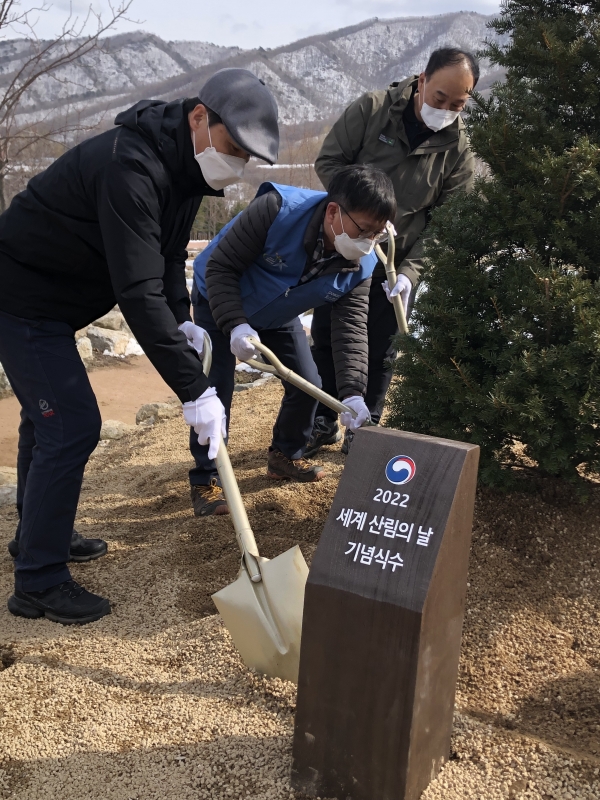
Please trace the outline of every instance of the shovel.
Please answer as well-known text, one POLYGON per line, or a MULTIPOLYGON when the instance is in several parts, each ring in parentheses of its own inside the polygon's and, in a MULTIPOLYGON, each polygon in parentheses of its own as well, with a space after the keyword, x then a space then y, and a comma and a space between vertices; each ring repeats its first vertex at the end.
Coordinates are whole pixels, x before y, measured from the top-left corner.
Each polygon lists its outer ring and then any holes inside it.
MULTIPOLYGON (((386 227, 388 231, 388 251, 386 256, 380 246, 376 244, 375 252, 385 266, 386 275, 390 291, 395 287, 397 280, 397 275, 394 262, 395 252, 395 246, 394 229, 390 222, 386 222, 386 227)), ((405 312, 401 297, 399 295, 392 298, 395 313, 400 332, 405 334, 409 333, 405 312)))
POLYGON ((355 413, 350 407, 339 401, 285 366, 275 355, 271 350, 254 337, 249 335, 248 339, 259 352, 268 359, 269 363, 265 363, 252 359, 245 362, 253 368, 271 374, 297 387, 338 413, 348 412, 355 418, 355 413))
MULTIPOLYGON (((246 512, 225 444, 221 438, 216 463, 224 494, 229 506, 238 545, 242 555, 240 570, 235 581, 214 594, 212 598, 230 633, 235 645, 247 666, 267 675, 297 682, 305 584, 308 574, 308 568, 299 547, 294 547, 271 560, 261 557, 246 512)), ((205 335, 203 367, 205 374, 209 373, 212 360, 210 339, 205 335)))
MULTIPOLYGON (((238 543, 242 556, 239 573, 235 581, 211 596, 245 664, 270 677, 277 677, 297 683, 298 674, 305 584, 308 576, 308 568, 298 545, 271 560, 261 557, 242 500, 225 444, 221 438, 216 461, 217 468, 224 493, 228 503, 238 543)), ((355 415, 351 409, 285 367, 268 348, 252 338, 253 345, 273 363, 267 364, 251 360, 246 363, 264 372, 268 372, 292 383, 338 412, 347 411, 355 415)), ((209 375, 212 360, 210 339, 205 334, 203 366, 204 374, 209 375)))

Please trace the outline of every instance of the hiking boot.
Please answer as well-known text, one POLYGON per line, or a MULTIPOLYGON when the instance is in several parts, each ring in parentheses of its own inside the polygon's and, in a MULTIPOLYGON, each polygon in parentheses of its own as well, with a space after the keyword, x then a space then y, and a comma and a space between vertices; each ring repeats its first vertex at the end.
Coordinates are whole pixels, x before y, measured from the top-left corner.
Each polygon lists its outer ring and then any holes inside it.
MULTIPOLYGON (((77 531, 73 530, 70 546, 69 561, 74 562, 85 562, 97 559, 107 553, 107 543, 101 539, 86 538, 79 534, 77 531)), ((18 540, 14 539, 8 543, 8 550, 11 556, 15 559, 19 556, 19 545, 18 540)))
POLYGON ((15 589, 14 594, 8 599, 8 609, 13 615, 32 619, 44 617, 50 620, 64 624, 86 624, 97 620, 111 612, 110 604, 108 600, 87 591, 72 579, 40 592, 27 592, 15 589))
POLYGON ((313 429, 310 436, 305 453, 305 457, 312 457, 322 446, 334 444, 340 441, 342 437, 337 420, 330 420, 322 415, 315 418, 313 429))
POLYGON ((344 440, 342 444, 341 451, 344 455, 348 455, 349 451, 355 435, 354 432, 347 428, 344 435, 344 440))
POLYGON ((191 487, 191 497, 194 509, 195 516, 201 517, 211 515, 219 515, 230 514, 229 509, 221 487, 217 485, 217 481, 214 477, 208 485, 195 485, 191 487))
POLYGON ((268 456, 267 476, 272 479, 287 480, 293 480, 301 482, 312 482, 321 480, 325 475, 324 467, 312 464, 303 458, 297 459, 289 459, 282 452, 275 450, 270 450, 268 456))

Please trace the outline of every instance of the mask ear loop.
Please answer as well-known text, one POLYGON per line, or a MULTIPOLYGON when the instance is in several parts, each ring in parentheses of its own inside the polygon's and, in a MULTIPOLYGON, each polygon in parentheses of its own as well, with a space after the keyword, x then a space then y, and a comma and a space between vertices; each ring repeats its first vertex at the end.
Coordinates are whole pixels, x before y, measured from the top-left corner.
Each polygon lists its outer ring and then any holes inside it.
MULTIPOLYGON (((199 155, 200 155, 197 151, 195 134, 195 130, 194 129, 192 133, 193 135, 194 156, 199 155)), ((210 147, 212 148, 212 141, 210 131, 210 127, 208 123, 208 113, 207 115, 207 128, 209 140, 210 147)))
MULTIPOLYGON (((338 205, 341 226, 342 228, 342 234, 346 233, 345 232, 343 225, 341 207, 338 205)), ((336 234, 333 228, 333 224, 331 222, 330 224, 331 230, 334 237, 334 238, 340 235, 341 234, 336 234)))

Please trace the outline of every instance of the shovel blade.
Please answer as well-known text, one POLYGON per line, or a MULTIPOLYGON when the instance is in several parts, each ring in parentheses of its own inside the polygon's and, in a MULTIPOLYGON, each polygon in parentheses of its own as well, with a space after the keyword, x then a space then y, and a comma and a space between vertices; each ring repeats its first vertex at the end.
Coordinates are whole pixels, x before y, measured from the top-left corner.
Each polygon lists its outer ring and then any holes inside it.
POLYGON ((271 560, 259 558, 262 582, 252 583, 244 566, 235 581, 211 596, 245 664, 268 676, 297 682, 298 676, 303 607, 305 586, 308 574, 308 568, 299 547, 296 546, 271 560))

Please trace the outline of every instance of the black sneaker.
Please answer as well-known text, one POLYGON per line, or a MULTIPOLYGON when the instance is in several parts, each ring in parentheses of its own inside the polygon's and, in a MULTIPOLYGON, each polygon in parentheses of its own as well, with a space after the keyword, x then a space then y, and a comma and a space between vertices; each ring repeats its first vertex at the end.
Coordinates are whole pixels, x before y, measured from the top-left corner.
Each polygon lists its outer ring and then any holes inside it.
POLYGON ((40 592, 26 592, 16 589, 13 595, 8 599, 8 609, 13 615, 32 619, 44 617, 50 620, 63 624, 84 624, 96 621, 112 611, 108 600, 87 591, 72 579, 40 592))
POLYGON ((301 482, 312 482, 321 480, 325 475, 324 467, 319 465, 314 465, 303 458, 299 459, 293 459, 287 458, 284 454, 277 450, 270 450, 268 456, 267 476, 272 479, 285 480, 293 480, 301 482))
MULTIPOLYGON (((72 536, 70 546, 69 561, 74 562, 87 562, 99 558, 107 553, 107 544, 104 540, 100 539, 85 538, 74 530, 72 536)), ((13 538, 8 545, 8 550, 11 556, 16 559, 19 554, 19 544, 17 540, 13 538)))
POLYGON ((347 428, 344 435, 344 440, 342 444, 341 451, 343 454, 347 455, 348 453, 354 438, 354 432, 347 428))
POLYGON ((330 420, 323 416, 319 416, 315 418, 313 429, 305 452, 305 457, 312 457, 322 446, 334 444, 340 441, 342 437, 337 420, 330 420))
POLYGON ((201 517, 211 515, 220 515, 229 514, 229 508, 222 489, 213 477, 209 485, 195 485, 191 487, 191 497, 195 516, 201 517))

